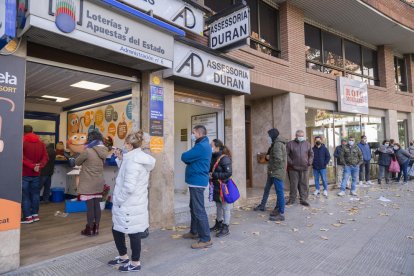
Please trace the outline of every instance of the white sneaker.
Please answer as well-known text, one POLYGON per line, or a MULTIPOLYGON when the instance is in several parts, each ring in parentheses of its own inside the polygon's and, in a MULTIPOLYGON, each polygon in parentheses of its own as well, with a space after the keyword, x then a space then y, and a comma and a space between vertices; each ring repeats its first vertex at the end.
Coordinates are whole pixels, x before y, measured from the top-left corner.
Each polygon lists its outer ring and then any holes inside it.
POLYGON ((370 180, 365 183, 368 185, 372 185, 373 184, 370 180))
POLYGON ((359 181, 359 185, 363 186, 361 185, 363 185, 363 181, 359 181))
POLYGON ((325 190, 324 189, 323 194, 325 197, 328 197, 328 192, 329 191, 325 190))
POLYGON ((318 196, 320 193, 319 189, 318 191, 317 189, 313 194, 314 196, 318 196))
POLYGON ((354 196, 358 196, 357 195, 356 191, 352 191, 351 190, 350 195, 354 196))
POLYGON ((339 191, 341 192, 337 193, 337 195, 343 197, 341 196, 345 196, 345 192, 343 191, 339 191))

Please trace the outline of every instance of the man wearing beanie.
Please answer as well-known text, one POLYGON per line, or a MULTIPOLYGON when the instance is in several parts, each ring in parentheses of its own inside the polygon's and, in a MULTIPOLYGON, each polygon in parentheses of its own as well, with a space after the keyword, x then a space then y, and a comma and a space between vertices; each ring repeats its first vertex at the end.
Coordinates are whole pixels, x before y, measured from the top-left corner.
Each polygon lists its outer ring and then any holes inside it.
POLYGON ((286 146, 287 140, 279 137, 279 131, 275 128, 268 130, 269 140, 271 147, 269 152, 268 175, 275 186, 277 197, 277 201, 275 209, 271 214, 269 220, 274 221, 285 221, 284 212, 285 205, 284 196, 284 181, 286 173, 286 146))

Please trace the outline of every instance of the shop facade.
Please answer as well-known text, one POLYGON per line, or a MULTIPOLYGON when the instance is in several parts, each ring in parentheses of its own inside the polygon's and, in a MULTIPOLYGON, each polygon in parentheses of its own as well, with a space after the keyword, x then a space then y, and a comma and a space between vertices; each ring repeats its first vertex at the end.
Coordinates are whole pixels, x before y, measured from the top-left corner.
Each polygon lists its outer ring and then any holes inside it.
MULTIPOLYGON (((143 129, 147 134, 145 150, 156 158, 157 164, 151 175, 149 190, 149 207, 151 228, 175 225, 176 196, 181 195, 188 206, 181 154, 193 146, 190 139, 192 127, 198 124, 206 124, 210 139, 223 139, 231 147, 244 147, 244 95, 250 93, 250 66, 190 40, 177 40, 191 33, 199 35, 203 30, 205 17, 209 10, 197 4, 184 1, 158 1, 149 7, 129 1, 21 1, 20 5, 8 0, 8 10, 16 12, 8 15, 17 25, 15 34, 7 34, 0 58, 2 85, 9 76, 14 77, 3 86, 1 96, 14 103, 12 107, 0 105, 1 116, 10 109, 18 114, 11 125, 12 117, 3 121, 1 164, 14 152, 21 152, 21 131, 23 124, 31 124, 43 142, 56 144, 63 141, 63 146, 74 139, 84 139, 89 130, 97 129, 105 136, 112 136, 115 147, 122 147, 124 137, 133 130, 143 129), (15 64, 17 72, 12 72, 10 64, 15 64), (151 10, 151 17, 143 12, 151 10), (7 66, 11 69, 3 73, 7 66)), ((16 184, 8 188, 1 182, 1 226, 0 237, 4 242, 0 256, 0 272, 13 270, 19 266, 21 252, 27 249, 24 241, 20 247, 21 162, 18 156, 10 165, 15 169, 2 167, 2 176, 4 169, 15 172, 9 182, 16 184)), ((74 176, 70 176, 66 161, 56 161, 52 187, 63 187, 67 196, 75 196, 74 176)), ((234 177, 241 183, 245 182, 244 152, 235 151, 235 155, 239 161, 234 162, 234 177)), ((117 172, 108 155, 104 175, 107 184, 113 189, 117 172)), ((246 193, 241 187, 243 198, 246 193)))

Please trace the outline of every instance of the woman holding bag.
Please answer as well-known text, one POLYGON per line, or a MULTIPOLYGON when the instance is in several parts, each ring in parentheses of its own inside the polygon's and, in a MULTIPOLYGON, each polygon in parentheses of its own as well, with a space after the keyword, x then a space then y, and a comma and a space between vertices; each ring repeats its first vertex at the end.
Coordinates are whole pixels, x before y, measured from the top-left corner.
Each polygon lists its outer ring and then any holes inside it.
POLYGON ((141 150, 143 139, 143 132, 139 131, 128 135, 125 140, 123 156, 119 149, 116 153, 117 157, 116 161, 118 165, 119 170, 113 195, 113 206, 112 210, 113 230, 112 230, 114 239, 119 256, 107 263, 111 266, 122 265, 118 269, 122 272, 135 272, 141 269, 140 259, 141 247, 141 233, 145 232, 149 226, 148 203, 148 184, 150 172, 155 166, 155 159, 141 150), (125 234, 129 235, 132 252, 131 260, 129 259, 125 242, 125 234))
POLYGON ((389 140, 384 140, 381 146, 377 149, 375 153, 379 155, 378 162, 379 167, 378 178, 378 184, 381 184, 382 179, 385 175, 385 181, 387 185, 389 182, 390 174, 389 169, 393 155, 394 155, 393 147, 390 144, 389 140))
POLYGON ((408 168, 409 162, 410 160, 413 156, 409 154, 409 152, 401 148, 401 147, 399 143, 395 143, 393 147, 395 156, 401 168, 397 178, 396 182, 399 183, 402 174, 404 174, 404 183, 402 184, 407 184, 408 178, 408 168))
POLYGON ((232 176, 232 166, 231 155, 230 151, 223 143, 223 142, 215 138, 211 143, 213 153, 212 157, 210 173, 210 180, 213 186, 213 199, 216 203, 217 211, 216 222, 214 226, 209 230, 217 232, 216 237, 222 237, 226 236, 230 234, 229 229, 231 213, 232 204, 227 203, 221 196, 221 183, 224 182, 226 183, 232 176))

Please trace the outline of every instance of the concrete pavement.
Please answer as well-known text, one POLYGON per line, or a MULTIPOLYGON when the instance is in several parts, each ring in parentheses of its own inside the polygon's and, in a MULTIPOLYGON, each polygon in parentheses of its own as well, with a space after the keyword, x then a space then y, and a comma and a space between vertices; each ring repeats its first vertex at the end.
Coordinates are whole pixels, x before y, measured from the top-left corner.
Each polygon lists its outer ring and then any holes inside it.
MULTIPOLYGON (((369 188, 359 188, 359 198, 347 196, 341 199, 335 195, 338 190, 331 190, 328 198, 310 196, 311 208, 305 208, 298 204, 286 209, 286 222, 277 224, 268 220, 268 213, 251 211, 249 207, 233 211, 233 223, 230 228, 231 235, 221 239, 213 238, 213 248, 201 250, 190 250, 191 241, 181 239, 180 235, 189 230, 181 228, 157 230, 151 233, 149 239, 143 240, 142 267, 141 275, 166 275, 173 276, 196 275, 277 275, 289 276, 306 275, 312 276, 337 275, 371 275, 375 276, 414 275, 414 182, 407 185, 395 184, 381 187, 376 184, 369 188), (383 202, 377 199, 383 196, 392 202, 383 202)), ((117 255, 114 244, 109 243, 40 263, 21 268, 7 275, 120 275, 117 271, 107 266, 106 262, 117 255)))

